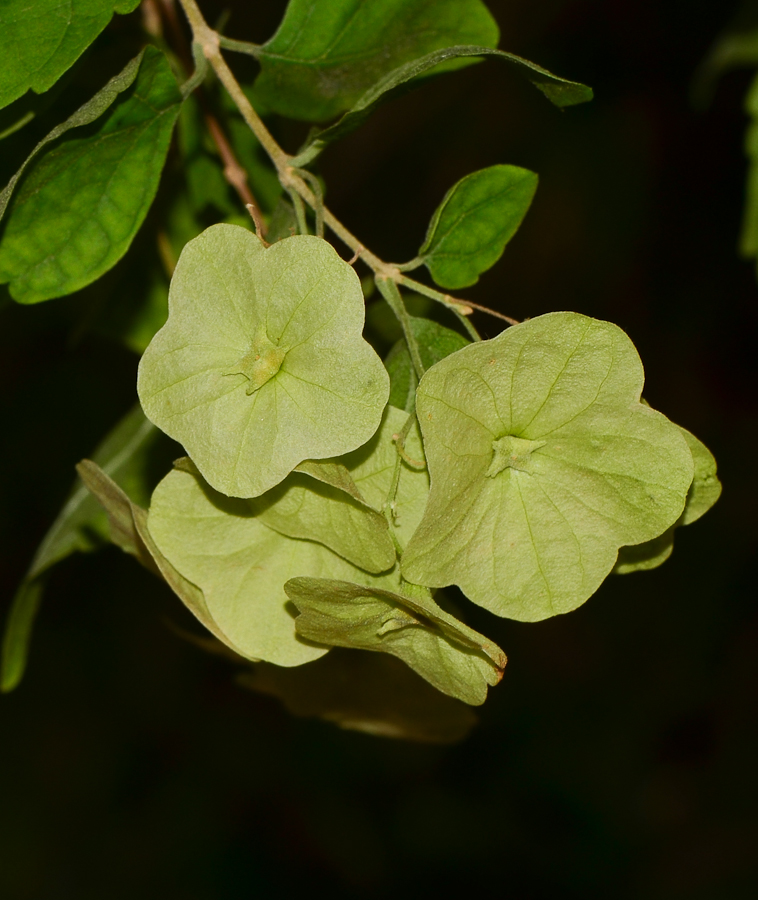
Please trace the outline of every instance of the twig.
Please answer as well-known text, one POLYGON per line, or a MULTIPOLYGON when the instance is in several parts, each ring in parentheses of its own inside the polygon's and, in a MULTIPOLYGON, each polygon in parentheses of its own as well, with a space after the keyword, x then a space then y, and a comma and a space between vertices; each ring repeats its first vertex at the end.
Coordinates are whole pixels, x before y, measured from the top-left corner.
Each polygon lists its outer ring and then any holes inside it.
MULTIPOLYGON (((235 191, 245 207, 252 204, 260 213, 260 207, 249 186, 246 172, 237 159, 223 129, 210 108, 207 96, 201 88, 201 79, 194 89, 208 130, 213 141, 216 146, 223 164, 223 174, 225 179, 235 191)), ((172 37, 172 44, 189 78, 188 86, 192 89, 194 76, 201 74, 200 67, 193 60, 197 49, 202 50, 204 57, 208 58, 203 45, 194 41, 191 51, 180 23, 173 0, 160 0, 159 8, 165 19, 172 37)), ((266 231, 265 223, 261 236, 265 237, 266 231)))
POLYGON ((247 208, 253 220, 257 237, 266 248, 271 245, 265 240, 266 228, 265 223, 257 208, 251 203, 247 204, 247 208))
POLYGON ((449 299, 454 302, 461 303, 476 310, 505 321, 512 325, 516 325, 521 323, 520 320, 510 317, 490 308, 473 302, 468 300, 461 301, 451 297, 449 299))
POLYGON ((261 236, 265 237, 267 229, 260 213, 260 208, 249 186, 247 172, 238 161, 217 119, 212 113, 205 111, 204 116, 206 124, 224 165, 223 173, 226 180, 236 191, 246 208, 254 207, 257 212, 258 218, 254 217, 256 224, 260 221, 260 228, 261 236))
POLYGON ((253 107, 221 54, 220 45, 231 46, 231 39, 223 38, 208 26, 195 0, 179 0, 184 10, 193 33, 193 39, 200 44, 207 60, 276 168, 280 182, 290 194, 299 196, 315 211, 321 210, 324 224, 345 244, 354 252, 354 259, 360 257, 378 278, 387 279, 443 304, 454 313, 473 340, 482 340, 477 331, 465 316, 474 308, 514 324, 515 320, 480 305, 458 300, 404 276, 398 267, 385 262, 366 248, 320 200, 296 168, 292 166, 293 158, 283 150, 271 134, 253 107))

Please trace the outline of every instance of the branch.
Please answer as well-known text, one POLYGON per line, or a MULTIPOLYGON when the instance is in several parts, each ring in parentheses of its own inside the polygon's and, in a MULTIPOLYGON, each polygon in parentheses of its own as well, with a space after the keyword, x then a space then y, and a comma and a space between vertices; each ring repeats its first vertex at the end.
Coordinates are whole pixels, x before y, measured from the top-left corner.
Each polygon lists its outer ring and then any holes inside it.
MULTIPOLYGON (((198 99, 206 125, 224 166, 223 175, 228 184, 233 188, 246 208, 252 205, 258 214, 258 220, 262 221, 260 214, 260 207, 249 186, 247 173, 237 159, 222 127, 210 109, 207 97, 201 87, 201 78, 194 92, 198 99)), ((187 74, 192 82, 193 55, 185 37, 172 0, 161 0, 158 9, 166 19, 175 50, 187 74)), ((200 74, 199 67, 195 61, 195 74, 200 74)), ((265 226, 260 236, 265 238, 265 226)))
MULTIPOLYGON (((221 36, 208 26, 195 0, 179 0, 185 12, 193 33, 193 39, 200 45, 208 62, 236 105, 245 121, 268 154, 277 171, 280 182, 289 193, 298 195, 315 211, 321 211, 323 222, 354 253, 353 262, 359 258, 382 280, 394 282, 443 304, 455 314, 473 340, 481 340, 479 334, 466 317, 474 308, 514 324, 515 320, 480 305, 458 300, 404 276, 397 266, 385 262, 366 248, 321 201, 292 164, 293 158, 283 150, 271 134, 249 101, 221 54, 221 36)), ((223 44, 230 46, 230 39, 223 38, 223 44)))

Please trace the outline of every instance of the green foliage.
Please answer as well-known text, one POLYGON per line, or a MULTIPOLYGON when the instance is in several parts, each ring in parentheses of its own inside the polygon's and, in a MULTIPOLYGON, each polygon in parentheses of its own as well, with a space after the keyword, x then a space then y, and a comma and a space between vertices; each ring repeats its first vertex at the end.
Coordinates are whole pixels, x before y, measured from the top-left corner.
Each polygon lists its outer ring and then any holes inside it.
POLYGON ((506 244, 518 229, 530 205, 537 187, 537 176, 530 171, 513 166, 500 165, 491 167, 468 175, 451 188, 433 215, 424 245, 418 253, 437 284, 445 288, 456 289, 476 284, 480 274, 495 264, 502 254, 506 244))
POLYGON ((477 44, 489 47, 496 45, 499 33, 497 26, 481 0, 334 0, 326 4, 314 0, 291 0, 282 23, 274 36, 259 49, 261 73, 256 83, 256 93, 269 109, 280 114, 312 122, 327 120, 351 108, 365 91, 389 71, 426 53, 456 44, 477 44))
MULTIPOLYGON (((410 316, 411 331, 418 345, 422 364, 425 369, 431 368, 437 362, 470 343, 463 336, 431 320, 410 316)), ((406 408, 409 396, 412 401, 415 394, 415 384, 412 373, 413 367, 406 341, 401 340, 394 345, 384 362, 390 377, 390 404, 402 408, 406 408)))
POLYGON ((517 56, 485 46, 458 45, 431 52, 405 63, 382 77, 374 84, 331 126, 315 131, 295 158, 294 164, 303 166, 310 163, 330 144, 353 131, 365 122, 378 106, 409 91, 423 83, 425 76, 448 71, 457 63, 480 58, 487 58, 507 63, 521 76, 527 78, 558 107, 571 106, 592 99, 592 91, 584 85, 563 79, 532 63, 517 56))
POLYGON ((4 216, 14 188, 28 166, 45 145, 57 139, 70 129, 90 124, 100 117, 117 98, 119 94, 131 87, 137 75, 144 53, 140 54, 130 61, 122 71, 111 79, 99 92, 62 123, 51 130, 35 147, 4 189, 0 193, 0 220, 4 216))
MULTIPOLYGON (((447 295, 405 274, 422 265, 445 291, 471 286, 500 258, 530 207, 538 175, 500 163, 469 174, 450 189, 435 213, 418 256, 402 266, 381 261, 324 205, 325 181, 312 167, 322 149, 364 123, 375 108, 432 77, 487 58, 503 61, 563 108, 591 99, 592 90, 497 48, 498 28, 481 0, 291 0, 276 35, 259 47, 213 33, 193 0, 180 0, 193 33, 195 70, 180 90, 173 67, 190 48, 175 45, 169 55, 151 44, 67 119, 52 100, 33 127, 43 139, 23 147, 22 115, 3 133, 21 166, 0 195, 0 278, 14 300, 28 305, 88 288, 104 312, 97 329, 142 355, 136 380, 140 404, 77 469, 81 479, 36 555, 7 619, 0 679, 5 691, 20 680, 45 576, 55 561, 110 540, 165 582, 211 637, 188 638, 243 668, 240 684, 279 697, 291 711, 371 733, 429 741, 459 740, 474 723, 467 705, 479 705, 504 674, 505 653, 463 622, 466 611, 435 595, 436 588, 457 584, 472 602, 506 617, 532 622, 579 607, 609 574, 656 567, 672 552, 675 529, 698 519, 719 497, 715 460, 699 441, 642 402, 643 366, 629 338, 617 326, 570 312, 547 313, 483 342, 469 318, 479 304, 447 295), (295 157, 283 152, 254 106, 307 122, 338 121, 310 135, 295 157), (254 87, 243 89, 217 48, 250 53, 261 65, 254 87), (460 332, 407 311, 411 293, 443 305, 460 332), (186 453, 167 475, 159 457, 158 428, 180 443, 186 453), (363 284, 387 302, 366 326, 363 284), (141 256, 132 251, 108 279, 100 280, 128 251, 142 224, 141 256), (403 332, 383 363, 373 348, 403 332), (349 248, 344 259, 324 237, 334 234, 349 248), (164 476, 150 497, 154 467, 164 476), (361 283, 356 264, 371 270, 361 283)), ((60 20, 45 0, 32 13, 14 0, 0 11, 9 63, 0 62, 0 104, 53 85, 116 13, 136 4, 81 0, 60 20)), ((64 79, 56 88, 74 109, 64 79)))
POLYGON ((27 0, 4 0, 0 12, 0 58, 3 62, 0 72, 0 108, 8 105, 31 89, 39 94, 48 90, 79 57, 105 27, 115 13, 125 14, 136 8, 140 0, 78 0, 63 4, 56 0, 35 0, 33 5, 27 0))
MULTIPOLYGON (((142 55, 134 84, 126 87, 132 71, 129 67, 93 100, 93 111, 113 107, 83 136, 70 137, 31 161, 8 207, 8 218, 0 246, 0 283, 9 282, 12 297, 22 303, 35 303, 68 294, 96 280, 123 256, 145 217, 155 195, 182 97, 164 55, 149 46, 142 55), (124 90, 125 96, 114 103, 114 93, 124 90)), ((82 123, 87 121, 91 112, 86 107, 77 111, 82 123)))

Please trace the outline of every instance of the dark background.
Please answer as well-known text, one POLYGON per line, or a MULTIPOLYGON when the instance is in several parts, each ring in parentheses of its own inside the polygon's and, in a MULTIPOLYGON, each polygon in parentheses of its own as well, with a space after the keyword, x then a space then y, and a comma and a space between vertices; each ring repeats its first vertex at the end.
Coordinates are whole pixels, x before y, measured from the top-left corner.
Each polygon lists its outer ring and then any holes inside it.
MULTIPOLYGON (((754 582, 757 428, 755 344, 758 293, 753 266, 736 256, 744 181, 742 100, 751 74, 737 71, 722 79, 709 110, 695 111, 689 101, 690 79, 735 4, 687 0, 556 0, 489 2, 502 30, 501 47, 595 87, 594 103, 560 112, 494 61, 442 79, 382 109, 366 127, 327 153, 323 169, 333 210, 381 257, 412 258, 434 208, 453 181, 477 168, 507 161, 538 171, 541 183, 532 209, 501 261, 467 296, 520 318, 564 308, 615 321, 632 336, 646 365, 648 401, 707 442, 719 460, 724 496, 702 522, 679 532, 674 557, 656 572, 613 578, 578 612, 536 625, 506 622, 474 609, 470 623, 498 641, 510 656, 504 679, 482 709, 480 725, 462 745, 431 747, 373 738, 287 715, 276 702, 235 688, 229 667, 177 638, 165 624, 182 616, 170 593, 116 550, 68 560, 52 576, 22 687, 0 700, 0 896, 9 900, 115 900, 150 897, 214 900, 327 890, 335 897, 488 892, 521 900, 609 898, 750 900, 758 895, 758 724, 758 617, 754 582)), ((2 610, 65 495, 73 465, 133 402, 136 356, 71 323, 77 297, 31 308, 0 307, 2 610)), ((263 41, 274 29, 284 4, 237 4, 227 33, 263 41)), ((499 331, 496 320, 477 318, 487 337, 499 331)))

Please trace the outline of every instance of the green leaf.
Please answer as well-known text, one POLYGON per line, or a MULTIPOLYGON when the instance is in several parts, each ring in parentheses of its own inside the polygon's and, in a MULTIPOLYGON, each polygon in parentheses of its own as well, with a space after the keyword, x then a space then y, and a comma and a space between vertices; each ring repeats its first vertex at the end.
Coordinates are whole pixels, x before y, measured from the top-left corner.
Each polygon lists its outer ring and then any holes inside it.
POLYGON ((103 30, 115 13, 127 14, 137 7, 140 0, 41 0, 4 0, 0 10, 0 58, 3 62, 0 72, 0 109, 32 89, 39 94, 49 89, 103 30))
POLYGON ((456 583, 476 603, 500 615, 530 622, 572 610, 585 601, 614 567, 619 547, 651 540, 664 532, 681 515, 694 470, 692 455, 678 427, 639 401, 644 379, 641 361, 631 341, 619 327, 574 313, 560 312, 541 316, 511 328, 493 340, 470 345, 440 362, 426 373, 417 391, 417 407, 431 479, 431 491, 425 514, 402 559, 402 573, 409 581, 433 587, 456 583))
POLYGON ((323 658, 298 668, 285 668, 263 663, 255 665, 250 672, 238 676, 238 682, 246 688, 279 698, 288 711, 294 715, 320 718, 346 729, 384 737, 430 743, 448 744, 462 740, 476 723, 476 716, 469 707, 437 691, 398 659, 385 654, 366 653, 336 648, 323 658))
POLYGON ((147 527, 147 511, 131 501, 128 495, 98 466, 90 460, 83 460, 76 469, 87 488, 105 510, 109 521, 111 540, 124 551, 132 554, 149 570, 163 578, 200 622, 213 634, 237 654, 240 653, 218 628, 207 608, 202 591, 178 573, 157 547, 147 527))
POLYGON ((319 543, 289 538, 267 527, 253 514, 249 502, 228 497, 214 490, 202 478, 184 469, 175 469, 159 484, 153 495, 148 518, 148 528, 160 552, 182 576, 202 592, 208 613, 226 642, 247 658, 267 661, 283 666, 297 666, 322 656, 328 648, 307 643, 297 637, 284 586, 289 579, 304 574, 350 580, 394 588, 398 581, 397 573, 376 578, 355 567, 319 543))
POLYGON ((432 599, 429 592, 404 585, 402 594, 374 587, 321 578, 299 577, 285 583, 286 594, 301 613, 295 622, 298 633, 307 639, 331 645, 388 653, 400 659, 441 692, 472 705, 480 705, 486 699, 487 686, 499 683, 506 661, 505 655, 499 647, 442 610, 432 599))
POLYGON ((354 105, 334 124, 315 133, 292 161, 293 165, 304 166, 311 162, 330 144, 353 131, 365 122, 378 106, 423 84, 422 76, 449 71, 453 62, 484 57, 502 61, 515 69, 516 73, 528 79, 555 105, 561 108, 588 102, 593 96, 592 90, 583 84, 566 80, 518 56, 488 46, 459 45, 445 47, 409 61, 383 76, 355 101, 354 105))
POLYGON ((666 561, 673 551, 675 531, 679 526, 687 525, 696 521, 715 504, 721 493, 721 485, 718 479, 716 460, 706 446, 687 430, 679 426, 692 454, 694 465, 694 476, 688 492, 684 509, 678 520, 660 536, 651 541, 633 546, 627 546, 620 549, 614 572, 620 574, 652 569, 666 561))
POLYGON ((501 256, 505 247, 519 227, 530 205, 537 187, 538 176, 528 170, 508 165, 497 165, 469 174, 450 189, 432 217, 425 242, 419 253, 436 283, 447 289, 456 289, 476 284, 480 274, 490 268, 501 256))
POLYGON ((368 440, 377 430, 389 392, 389 380, 381 361, 362 336, 364 317, 363 297, 357 275, 326 241, 305 235, 284 239, 266 249, 250 231, 233 225, 216 225, 188 244, 182 253, 171 283, 168 322, 152 341, 139 364, 138 393, 148 418, 183 444, 205 479, 216 489, 236 497, 257 497, 283 480, 302 460, 328 458, 353 450, 368 440))
MULTIPOLYGON (((34 303, 72 293, 97 279, 124 255, 154 199, 182 97, 165 56, 153 47, 145 48, 135 82, 116 103, 110 95, 97 94, 95 109, 84 107, 76 114, 93 123, 84 135, 67 138, 31 162, 9 206, 9 215, 0 244, 0 283, 10 282, 10 294, 20 303, 34 303), (112 108, 95 123, 89 118, 95 110, 113 104, 112 108)), ((110 90, 122 89, 123 80, 110 90)))
POLYGON ((257 51, 262 71, 255 84, 256 93, 273 112, 311 122, 325 121, 351 108, 371 86, 392 69, 431 51, 457 44, 480 44, 490 48, 496 45, 499 35, 496 24, 481 0, 331 0, 327 3, 316 0, 290 0, 283 20, 275 35, 257 51))
MULTIPOLYGON (((44 587, 44 580, 49 568, 75 552, 93 551, 109 534, 107 516, 78 478, 73 489, 57 518, 41 542, 30 567, 14 598, 5 628, 0 683, 0 690, 10 691, 21 681, 26 664, 32 627, 44 587)), ((126 415, 105 438, 93 453, 93 458, 99 462, 103 469, 136 496, 147 500, 147 469, 150 452, 159 433, 137 406, 126 415)))
MULTIPOLYGON (((411 331, 416 339, 424 368, 428 369, 451 353, 467 345, 469 341, 457 332, 451 330, 431 320, 419 317, 409 316, 411 331)), ((398 340, 385 359, 384 363, 390 377, 390 405, 400 408, 406 408, 412 384, 412 364, 405 340, 398 340)))
POLYGON ((287 476, 282 483, 258 498, 248 501, 253 514, 267 526, 289 537, 313 540, 323 544, 355 565, 375 574, 391 569, 396 561, 395 547, 389 534, 387 519, 379 512, 371 508, 360 495, 347 469, 339 464, 305 463, 305 471, 312 472, 322 465, 324 470, 315 474, 303 474, 303 467, 287 476))
POLYGON ((120 73, 110 79, 104 87, 65 121, 51 130, 35 147, 5 188, 0 193, 0 220, 4 215, 15 187, 26 168, 45 145, 55 140, 71 129, 90 124, 100 117, 112 104, 122 92, 126 91, 135 82, 143 56, 143 52, 131 60, 120 73))

